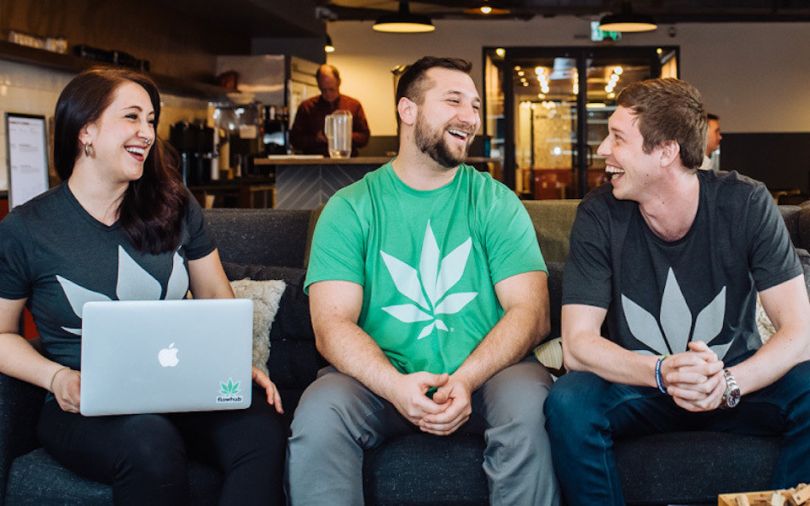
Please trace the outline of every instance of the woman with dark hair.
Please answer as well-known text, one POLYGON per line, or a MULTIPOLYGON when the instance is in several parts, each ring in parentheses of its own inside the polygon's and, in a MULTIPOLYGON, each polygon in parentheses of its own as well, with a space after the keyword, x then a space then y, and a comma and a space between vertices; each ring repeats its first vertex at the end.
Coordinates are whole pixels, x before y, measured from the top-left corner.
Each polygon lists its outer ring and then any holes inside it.
POLYGON ((286 437, 279 392, 266 375, 254 368, 253 405, 246 410, 190 413, 85 417, 80 414, 80 379, 81 307, 89 300, 149 299, 159 284, 162 299, 182 299, 190 287, 195 298, 233 298, 233 293, 221 265, 219 255, 207 233, 200 208, 179 181, 178 172, 155 135, 161 100, 155 85, 148 77, 128 70, 95 68, 76 76, 61 93, 56 107, 54 159, 62 184, 12 211, 0 224, 0 372, 49 390, 37 428, 42 446, 64 466, 89 479, 112 484, 116 504, 182 504, 189 501, 186 453, 210 458, 225 474, 220 504, 281 504, 283 465, 286 437), (19 318, 27 303, 41 332, 41 355, 17 333, 19 318))

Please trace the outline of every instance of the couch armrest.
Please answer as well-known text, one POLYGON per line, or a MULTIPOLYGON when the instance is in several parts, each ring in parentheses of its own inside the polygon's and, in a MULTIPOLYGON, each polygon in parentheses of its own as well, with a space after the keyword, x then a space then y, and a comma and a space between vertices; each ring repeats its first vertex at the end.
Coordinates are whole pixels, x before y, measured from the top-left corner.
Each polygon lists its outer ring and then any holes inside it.
POLYGON ((36 422, 39 416, 45 394, 44 390, 31 384, 0 374, 0 504, 4 502, 6 484, 11 463, 17 456, 24 454, 38 446, 36 434, 36 422))

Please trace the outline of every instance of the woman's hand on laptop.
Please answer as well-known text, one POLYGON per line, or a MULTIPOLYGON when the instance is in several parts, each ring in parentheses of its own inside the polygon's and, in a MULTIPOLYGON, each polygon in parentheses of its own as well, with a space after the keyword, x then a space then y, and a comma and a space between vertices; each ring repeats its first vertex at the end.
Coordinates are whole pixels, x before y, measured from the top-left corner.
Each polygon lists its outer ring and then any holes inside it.
POLYGON ((275 407, 275 409, 280 415, 284 412, 280 395, 275 385, 264 372, 253 366, 252 373, 252 378, 255 383, 266 391, 267 395, 267 403, 275 407))
POLYGON ((52 391, 61 409, 66 412, 75 413, 80 413, 80 372, 71 369, 67 367, 63 367, 54 374, 51 384, 52 391))

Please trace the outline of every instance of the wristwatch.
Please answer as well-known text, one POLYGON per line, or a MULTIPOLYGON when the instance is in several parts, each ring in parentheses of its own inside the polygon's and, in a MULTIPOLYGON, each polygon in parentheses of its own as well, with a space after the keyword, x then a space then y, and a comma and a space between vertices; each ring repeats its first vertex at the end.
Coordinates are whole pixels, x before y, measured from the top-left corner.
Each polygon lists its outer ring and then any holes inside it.
POLYGON ((733 375, 729 369, 724 369, 724 377, 726 384, 726 388, 722 398, 720 408, 734 408, 739 404, 741 397, 741 391, 733 375))

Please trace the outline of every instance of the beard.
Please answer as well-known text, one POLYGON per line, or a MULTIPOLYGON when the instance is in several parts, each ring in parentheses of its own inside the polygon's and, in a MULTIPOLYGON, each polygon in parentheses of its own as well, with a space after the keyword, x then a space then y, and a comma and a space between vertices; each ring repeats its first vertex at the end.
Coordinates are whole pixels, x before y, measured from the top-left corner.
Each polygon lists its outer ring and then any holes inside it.
MULTIPOLYGON (((468 141, 460 152, 456 154, 451 149, 444 138, 444 129, 433 130, 432 131, 420 112, 417 119, 415 131, 415 142, 418 149, 429 156, 435 161, 442 166, 449 169, 453 168, 457 166, 466 159, 468 150, 473 138, 471 133, 468 141)), ((461 130, 467 131, 469 128, 457 127, 461 130)))

